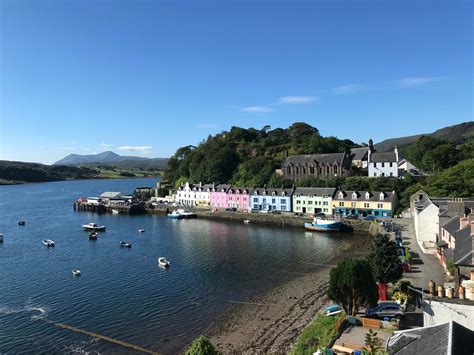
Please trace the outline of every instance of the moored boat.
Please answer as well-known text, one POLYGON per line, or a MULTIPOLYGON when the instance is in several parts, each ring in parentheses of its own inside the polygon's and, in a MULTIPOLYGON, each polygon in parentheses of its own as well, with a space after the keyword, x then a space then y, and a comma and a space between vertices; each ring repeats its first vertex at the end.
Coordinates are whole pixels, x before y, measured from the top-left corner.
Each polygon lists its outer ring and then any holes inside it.
POLYGON ((170 266, 170 262, 164 257, 159 257, 158 260, 158 262, 161 267, 165 267, 166 268, 170 266))
POLYGON ((115 209, 112 209, 112 214, 116 214, 115 215, 119 214, 119 211, 115 209))
POLYGON ((81 275, 81 271, 78 269, 74 269, 73 271, 72 269, 72 274, 75 276, 79 276, 81 275))
POLYGON ((23 220, 22 220, 18 222, 18 223, 19 226, 23 226, 27 223, 23 220))
POLYGON ((129 243, 122 241, 121 243, 120 241, 120 246, 123 247, 127 248, 131 248, 132 245, 129 243))
POLYGON ((0 243, 3 243, 4 239, 3 238, 3 234, 0 233, 0 243))
POLYGON ((81 226, 86 230, 99 231, 105 231, 106 227, 107 226, 103 226, 105 225, 100 226, 95 223, 88 223, 81 226))
POLYGON ((42 240, 42 243, 49 248, 49 247, 53 247, 55 246, 55 242, 51 240, 47 239, 46 240, 42 240))
POLYGON ((178 209, 167 215, 169 218, 176 219, 184 219, 197 218, 197 215, 186 209, 178 209))
POLYGON ((248 219, 244 219, 243 222, 245 224, 249 224, 250 222, 250 220, 248 219))
POLYGON ((342 223, 333 219, 326 219, 315 217, 312 223, 305 223, 304 225, 307 230, 314 231, 339 231, 341 227, 342 223))
POLYGON ((89 234, 89 240, 97 240, 98 233, 97 232, 93 232, 89 234))
POLYGON ((138 229, 139 234, 140 233, 144 233, 146 231, 143 229, 138 229))

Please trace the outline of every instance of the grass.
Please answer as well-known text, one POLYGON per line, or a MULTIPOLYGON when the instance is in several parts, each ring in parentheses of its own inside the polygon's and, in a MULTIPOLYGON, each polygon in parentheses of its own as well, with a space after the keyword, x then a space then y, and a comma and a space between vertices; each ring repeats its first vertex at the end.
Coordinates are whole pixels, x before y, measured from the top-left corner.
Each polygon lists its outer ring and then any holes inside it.
POLYGON ((319 313, 313 321, 303 331, 298 338, 296 343, 292 352, 293 355, 311 355, 320 348, 324 348, 328 346, 332 338, 336 335, 335 330, 335 322, 344 315, 341 313, 338 315, 331 317, 326 317, 323 313, 319 313))
POLYGON ((147 177, 158 177, 162 175, 162 172, 158 171, 152 171, 136 169, 122 169, 116 168, 108 169, 100 168, 99 171, 98 177, 107 178, 121 178, 134 177, 138 178, 147 177), (132 176, 124 176, 120 173, 129 173, 134 175, 132 176))

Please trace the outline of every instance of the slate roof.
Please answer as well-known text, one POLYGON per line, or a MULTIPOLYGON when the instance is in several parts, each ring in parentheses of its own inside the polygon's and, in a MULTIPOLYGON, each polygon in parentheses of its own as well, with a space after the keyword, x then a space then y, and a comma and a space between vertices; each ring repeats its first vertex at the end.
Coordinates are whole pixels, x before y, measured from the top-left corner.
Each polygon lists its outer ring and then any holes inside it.
POLYGON ((261 195, 272 196, 272 195, 274 191, 276 196, 282 196, 283 192, 285 192, 285 196, 290 197, 293 193, 293 189, 289 188, 284 189, 282 188, 255 188, 251 190, 251 194, 254 195, 256 191, 257 195, 261 195))
POLYGON ((215 191, 217 192, 221 192, 221 190, 225 190, 223 191, 226 192, 231 188, 231 185, 229 184, 220 184, 216 186, 215 187, 215 191))
POLYGON ((455 245, 454 256, 455 264, 458 265, 474 266, 473 260, 472 239, 471 232, 471 228, 470 224, 464 228, 456 231, 455 236, 455 245))
POLYGON ((396 194, 393 192, 382 192, 385 194, 385 198, 382 200, 380 200, 380 195, 381 191, 357 191, 349 190, 351 191, 345 190, 347 191, 336 191, 333 198, 334 200, 349 201, 347 200, 356 201, 363 201, 386 202, 393 202, 396 198, 396 194), (339 192, 343 192, 343 197, 341 200, 339 197, 339 192), (355 191, 357 198, 352 200, 352 196, 355 191), (366 199, 366 192, 369 192, 369 197, 370 198, 366 199))
POLYGON ((301 187, 297 187, 294 193, 294 195, 296 195, 301 194, 302 196, 315 195, 321 197, 326 195, 332 197, 334 194, 336 190, 335 188, 321 188, 301 187))
POLYGON ((245 192, 249 193, 251 189, 243 187, 235 187, 233 186, 228 189, 228 192, 232 191, 234 193, 238 190, 239 190, 241 194, 243 191, 247 191, 245 192))
POLYGON ((370 158, 370 162, 375 162, 373 163, 382 162, 397 162, 397 160, 395 152, 374 152, 376 153, 371 153, 370 158))
POLYGON ((301 155, 292 155, 287 157, 281 166, 295 165, 296 166, 304 166, 310 163, 322 165, 320 164, 342 164, 345 157, 345 153, 331 153, 329 154, 323 154, 301 155))
POLYGON ((201 189, 201 191, 205 191, 209 190, 207 189, 212 190, 213 186, 213 184, 204 184, 203 186, 202 184, 200 188, 199 185, 195 185, 194 188, 195 189, 197 190, 201 189))
POLYGON ((474 343, 472 340, 474 336, 474 332, 467 328, 453 321, 434 326, 411 329, 397 332, 388 340, 387 349, 390 354, 404 355, 423 354, 429 349, 430 355, 444 355, 448 354, 465 355, 472 355, 474 351, 474 343))
POLYGON ((454 235, 457 230, 458 230, 460 226, 459 217, 456 216, 449 219, 446 223, 442 225, 442 228, 446 230, 449 234, 454 235))
POLYGON ((364 160, 364 158, 367 158, 368 150, 369 152, 369 147, 363 147, 359 148, 352 148, 350 151, 352 160, 364 160))

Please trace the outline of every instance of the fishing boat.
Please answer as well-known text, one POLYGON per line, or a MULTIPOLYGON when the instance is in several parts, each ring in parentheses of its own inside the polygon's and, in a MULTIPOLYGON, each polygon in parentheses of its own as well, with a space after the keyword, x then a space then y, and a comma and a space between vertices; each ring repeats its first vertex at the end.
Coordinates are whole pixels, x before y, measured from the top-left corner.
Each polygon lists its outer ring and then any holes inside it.
POLYGON ((244 219, 243 222, 245 224, 249 224, 250 222, 250 220, 248 219, 244 219))
POLYGON ((75 276, 79 276, 81 275, 81 271, 78 269, 74 269, 73 271, 72 269, 72 274, 75 276))
POLYGON ((159 257, 158 260, 158 262, 161 267, 165 267, 166 268, 170 266, 170 262, 164 257, 159 257))
POLYGON ((119 214, 119 211, 115 209, 112 209, 112 214, 117 215, 119 214))
POLYGON ((89 240, 97 240, 98 233, 97 232, 93 232, 89 234, 89 240))
POLYGON ((23 226, 27 223, 23 220, 22 220, 18 222, 18 223, 19 226, 23 226))
POLYGON ((317 217, 314 217, 312 223, 304 223, 305 229, 312 231, 339 231, 341 227, 342 223, 341 222, 334 219, 329 219, 317 217))
POLYGON ((139 234, 140 233, 144 233, 146 231, 143 229, 138 229, 139 234))
POLYGON ((123 247, 127 248, 131 248, 132 245, 129 243, 122 241, 121 243, 120 241, 120 246, 123 247))
POLYGON ((3 234, 0 233, 0 243, 3 243, 4 238, 3 240, 3 234))
POLYGON ((88 223, 81 226, 86 230, 99 231, 105 231, 106 227, 107 226, 103 226, 105 225, 100 226, 95 223, 88 223))
POLYGON ((55 242, 51 240, 47 239, 46 240, 42 240, 42 243, 49 248, 49 247, 53 247, 55 246, 55 242))

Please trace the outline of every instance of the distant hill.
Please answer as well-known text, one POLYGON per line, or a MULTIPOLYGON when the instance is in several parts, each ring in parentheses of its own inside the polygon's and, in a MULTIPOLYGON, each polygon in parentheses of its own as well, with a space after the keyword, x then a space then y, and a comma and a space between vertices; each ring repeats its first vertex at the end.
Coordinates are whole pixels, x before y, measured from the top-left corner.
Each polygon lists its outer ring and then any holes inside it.
POLYGON ((455 144, 462 144, 472 140, 474 140, 474 120, 456 125, 446 127, 435 131, 436 132, 410 136, 388 139, 374 145, 377 150, 381 152, 393 150, 395 146, 402 149, 406 146, 417 141, 423 135, 438 139, 450 141, 455 144))
POLYGON ((36 163, 29 163, 14 161, 8 161, 0 160, 0 183, 9 182, 35 182, 58 181, 70 179, 82 179, 97 178, 98 172, 94 169, 85 167, 81 167, 58 165, 54 165, 50 166, 36 163))
POLYGON ((167 158, 148 158, 132 156, 121 156, 111 151, 107 151, 102 153, 89 155, 85 155, 71 154, 53 164, 54 165, 72 165, 89 166, 91 167, 100 165, 105 166, 112 166, 124 168, 152 168, 164 170, 167 166, 168 160, 167 158))

